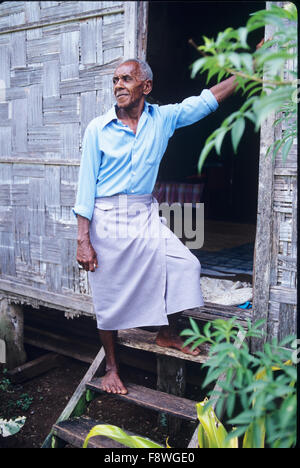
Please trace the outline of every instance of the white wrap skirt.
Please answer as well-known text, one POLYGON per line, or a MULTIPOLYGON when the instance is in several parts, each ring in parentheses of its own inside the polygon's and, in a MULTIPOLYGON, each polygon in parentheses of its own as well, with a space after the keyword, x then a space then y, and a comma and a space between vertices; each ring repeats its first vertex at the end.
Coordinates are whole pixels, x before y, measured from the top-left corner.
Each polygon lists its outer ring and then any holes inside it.
POLYGON ((199 261, 169 228, 160 219, 158 202, 151 194, 139 195, 118 194, 113 196, 96 198, 93 215, 90 225, 90 240, 97 254, 98 266, 95 271, 88 273, 94 308, 97 320, 97 328, 104 330, 115 330, 146 326, 155 326, 168 325, 168 315, 188 309, 204 305, 200 284, 200 273, 201 267, 199 261))

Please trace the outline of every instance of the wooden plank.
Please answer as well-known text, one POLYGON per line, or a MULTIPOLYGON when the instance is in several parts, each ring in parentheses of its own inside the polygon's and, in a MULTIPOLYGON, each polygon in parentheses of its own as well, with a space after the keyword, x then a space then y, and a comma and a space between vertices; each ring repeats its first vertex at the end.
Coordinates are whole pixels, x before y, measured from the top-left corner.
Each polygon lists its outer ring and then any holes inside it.
POLYGON ((64 311, 75 312, 73 313, 80 312, 89 315, 93 315, 93 309, 92 298, 88 296, 73 293, 65 294, 55 293, 48 291, 43 291, 37 288, 20 283, 17 283, 15 277, 13 281, 5 279, 0 279, 0 291, 4 292, 4 294, 10 297, 13 301, 32 304, 31 298, 38 304, 52 308, 54 307, 64 311))
POLYGON ((48 353, 22 365, 8 371, 7 374, 10 380, 14 383, 19 383, 24 382, 48 371, 49 370, 59 366, 61 358, 60 354, 52 353, 48 353))
POLYGON ((161 355, 171 356, 175 357, 179 359, 202 363, 206 362, 208 358, 208 354, 209 346, 206 344, 199 346, 201 353, 196 356, 186 354, 178 350, 170 348, 166 348, 159 346, 155 344, 155 334, 143 330, 137 329, 130 329, 128 330, 120 330, 118 333, 118 342, 120 345, 138 349, 141 349, 161 355))
MULTIPOLYGON (((91 10, 88 14, 76 13, 74 15, 74 4, 70 7, 73 11, 69 14, 66 15, 65 11, 60 15, 54 16, 50 19, 42 17, 40 20, 31 22, 26 24, 22 24, 12 27, 11 25, 0 28, 0 35, 2 35, 18 31, 26 31, 52 25, 66 24, 77 20, 78 21, 90 19, 96 17, 110 15, 112 15, 125 12, 123 6, 118 5, 110 7, 105 8, 100 10, 91 10)), ((54 11, 57 13, 57 9, 55 7, 54 11)), ((2 6, 1 9, 2 12, 2 6)))
POLYGON ((125 2, 124 7, 124 21, 125 23, 124 28, 126 32, 124 40, 124 60, 130 58, 137 58, 137 6, 138 2, 133 1, 131 2, 125 2))
MULTIPOLYGON (((163 412, 188 420, 197 420, 196 403, 195 401, 173 395, 134 384, 126 383, 128 393, 124 395, 120 394, 110 394, 110 396, 156 411, 163 412)), ((101 382, 101 378, 97 378, 87 383, 87 388, 100 393, 107 393, 100 389, 101 382)))
POLYGON ((202 307, 194 309, 190 309, 182 312, 182 317, 191 317, 205 322, 210 321, 221 318, 227 320, 236 317, 239 323, 246 327, 247 323, 246 318, 251 320, 252 316, 252 312, 236 307, 228 306, 222 306, 217 304, 209 303, 204 303, 206 304, 202 307))
POLYGON ((12 68, 21 67, 26 67, 26 47, 25 32, 23 31, 19 31, 21 32, 17 32, 11 36, 11 66, 12 68))
MULTIPOLYGON (((100 421, 96 421, 86 416, 82 416, 81 418, 70 419, 66 421, 60 422, 54 425, 53 430, 53 434, 64 440, 68 443, 76 447, 81 448, 87 435, 94 426, 100 424, 105 424, 100 421)), ((96 436, 91 438, 88 444, 88 448, 124 448, 124 445, 104 436, 96 436)), ((134 435, 134 434, 126 430, 127 435, 134 435)))
MULTIPOLYGON (((185 393, 186 383, 186 361, 172 357, 159 355, 161 356, 157 356, 157 390, 164 392, 168 394, 183 397, 185 393)), ((178 434, 181 426, 181 420, 173 416, 163 413, 158 416, 158 423, 160 427, 165 426, 165 416, 167 421, 167 431, 170 437, 178 434)))
POLYGON ((78 70, 79 62, 78 64, 79 56, 79 31, 74 31, 72 32, 62 33, 60 36, 60 73, 61 71, 60 77, 61 81, 66 80, 79 78, 79 68, 78 70))
POLYGON ((59 96, 60 90, 60 85, 59 87, 60 79, 60 73, 59 64, 58 60, 50 60, 44 63, 43 74, 43 97, 50 97, 59 96))
MULTIPOLYGON (((272 231, 273 225, 272 220, 272 216, 274 181, 273 174, 275 165, 275 161, 271 157, 267 158, 265 156, 268 148, 275 140, 275 136, 273 123, 275 119, 275 113, 271 112, 261 126, 260 154, 259 159, 258 201, 257 210, 257 225, 255 247, 256 254, 255 265, 255 274, 253 278, 253 323, 260 319, 267 320, 263 326, 265 333, 267 330, 267 323, 269 304, 269 298, 272 240, 272 231)), ((251 345, 253 351, 261 349, 266 338, 260 339, 253 338, 251 345)), ((265 42, 274 34, 275 26, 268 24, 265 28, 265 42)), ((267 2, 267 9, 271 7, 271 2, 267 2)), ((266 90, 267 94, 270 91, 266 90)))
MULTIPOLYGON (((84 394, 86 389, 86 383, 90 381, 94 376, 97 371, 102 364, 105 357, 105 352, 102 346, 90 367, 83 378, 69 401, 67 405, 57 420, 55 424, 57 424, 62 421, 64 421, 71 417, 84 394)), ((47 437, 43 443, 42 448, 49 448, 51 444, 51 440, 53 431, 52 429, 50 433, 47 437)))
POLYGON ((285 287, 281 286, 272 286, 270 289, 270 300, 274 301, 275 302, 279 302, 284 304, 297 305, 297 290, 295 289, 285 287))
MULTIPOLYGON (((74 167, 80 166, 80 160, 76 160, 70 159, 66 160, 56 159, 44 159, 43 157, 39 158, 33 158, 29 157, 28 159, 18 157, 14 157, 10 158, 5 157, 0 160, 0 164, 9 164, 13 163, 14 164, 33 165, 37 164, 39 165, 44 164, 42 165, 61 166, 76 166, 74 167)), ((31 156, 31 153, 29 151, 28 156, 31 156)), ((10 134, 10 128, 8 134, 10 134)), ((1 131, 1 126, 0 129, 1 131)), ((1 133, 0 136, 1 138, 1 133)))
POLYGON ((147 52, 148 25, 149 5, 149 1, 139 1, 137 7, 137 57, 142 60, 146 60, 147 52))
POLYGON ((94 346, 87 343, 81 342, 75 337, 63 336, 58 333, 54 333, 34 327, 25 325, 24 330, 24 342, 31 345, 56 353, 86 362, 92 363, 97 351, 94 346))

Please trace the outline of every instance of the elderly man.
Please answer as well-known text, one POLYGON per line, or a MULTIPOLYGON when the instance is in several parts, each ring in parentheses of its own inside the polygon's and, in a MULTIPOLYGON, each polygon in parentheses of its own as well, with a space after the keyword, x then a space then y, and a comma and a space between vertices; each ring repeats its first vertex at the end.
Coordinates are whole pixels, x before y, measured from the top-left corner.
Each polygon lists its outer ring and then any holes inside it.
POLYGON ((183 353, 198 354, 198 349, 191 351, 188 346, 184 348, 176 329, 176 317, 180 311, 204 305, 200 285, 200 262, 160 220, 157 200, 151 195, 155 183, 160 162, 166 149, 169 139, 177 128, 195 123, 218 108, 218 104, 233 92, 237 84, 233 76, 211 88, 203 90, 200 95, 187 98, 182 103, 162 106, 148 104, 145 99, 152 90, 152 72, 148 64, 140 60, 130 59, 120 64, 115 71, 113 81, 116 104, 107 113, 92 120, 87 127, 84 136, 77 197, 74 209, 78 222, 78 238, 77 261, 88 272, 99 333, 106 355, 106 372, 102 380, 102 390, 109 392, 126 394, 127 390, 120 377, 115 351, 115 345, 117 330, 145 326, 161 326, 156 338, 157 345, 180 349, 183 353))

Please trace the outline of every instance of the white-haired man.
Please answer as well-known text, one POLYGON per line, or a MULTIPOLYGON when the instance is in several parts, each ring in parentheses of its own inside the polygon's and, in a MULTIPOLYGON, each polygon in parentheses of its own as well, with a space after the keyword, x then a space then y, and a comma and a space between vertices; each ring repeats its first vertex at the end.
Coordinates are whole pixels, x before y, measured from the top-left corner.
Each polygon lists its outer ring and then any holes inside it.
POLYGON ((115 345, 117 330, 145 326, 161 326, 156 338, 157 345, 181 349, 183 353, 198 354, 198 349, 191 351, 189 347, 184 347, 176 328, 176 319, 179 311, 202 306, 203 302, 200 286, 200 262, 160 220, 157 201, 151 196, 160 163, 170 138, 176 129, 196 122, 218 108, 219 103, 233 93, 237 84, 233 76, 196 96, 189 97, 180 103, 162 106, 148 104, 146 98, 152 90, 152 71, 147 63, 132 58, 120 64, 113 75, 113 82, 116 105, 105 114, 92 120, 87 127, 84 137, 77 198, 74 210, 78 220, 78 238, 77 261, 88 273, 100 337, 106 353, 106 372, 102 380, 102 390, 115 393, 127 393, 126 387, 120 377, 115 351, 115 345), (150 223, 157 235, 151 237, 144 235, 150 223), (116 225, 125 230, 127 235, 115 235, 116 225), (136 228, 137 235, 131 236, 126 229, 130 226, 136 228), (133 211, 136 202, 143 208, 133 211))

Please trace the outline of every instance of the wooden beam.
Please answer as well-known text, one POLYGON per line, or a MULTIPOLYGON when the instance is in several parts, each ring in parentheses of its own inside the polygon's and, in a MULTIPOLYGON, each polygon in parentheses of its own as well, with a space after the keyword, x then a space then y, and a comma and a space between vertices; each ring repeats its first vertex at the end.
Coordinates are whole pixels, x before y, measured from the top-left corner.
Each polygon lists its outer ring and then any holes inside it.
POLYGON ((59 354, 53 353, 48 353, 13 369, 7 372, 8 378, 14 383, 21 383, 40 375, 49 370, 59 366, 62 358, 59 354))
MULTIPOLYGON (((173 395, 170 398, 183 397, 185 393, 186 385, 186 361, 180 360, 174 357, 158 355, 157 358, 157 390, 164 392, 168 394, 173 395)), ((181 425, 181 420, 168 414, 166 415, 164 412, 158 416, 158 425, 162 428, 167 425, 167 431, 170 436, 178 435, 181 425)), ((193 401, 193 408, 194 414, 196 414, 195 403, 193 401)))
POLYGON ((132 348, 141 349, 161 355, 176 357, 178 359, 202 363, 206 362, 208 358, 208 353, 209 347, 207 344, 201 345, 199 347, 201 351, 200 355, 195 356, 183 353, 180 350, 158 346, 155 342, 155 334, 143 330, 137 329, 131 329, 127 330, 120 330, 118 333, 118 343, 124 346, 132 348))
MULTIPOLYGON (((94 360, 69 401, 67 405, 57 420, 55 424, 66 420, 70 418, 75 411, 82 398, 83 398, 86 391, 86 386, 87 382, 91 381, 96 373, 103 362, 105 357, 104 349, 102 346, 94 360)), ((45 440, 41 448, 50 448, 53 434, 53 428, 45 440)))
POLYGON ((46 19, 42 19, 38 21, 32 22, 25 24, 18 25, 7 28, 7 27, 0 28, 0 35, 29 30, 36 29, 48 26, 60 25, 65 24, 76 21, 81 21, 99 17, 103 16, 112 15, 124 12, 124 9, 119 7, 110 7, 100 10, 95 10, 91 11, 87 14, 79 13, 68 16, 68 18, 54 18, 50 20, 46 19))
MULTIPOLYGON (((270 155, 266 158, 267 149, 275 141, 275 132, 273 124, 275 119, 275 113, 271 112, 261 126, 260 135, 259 177, 258 184, 258 197, 257 220, 255 247, 255 259, 253 283, 253 322, 264 318, 266 321, 263 327, 266 334, 269 306, 272 244, 273 222, 272 210, 273 208, 273 189, 275 161, 270 155)), ((266 338, 261 339, 252 339, 251 346, 252 352, 261 349, 266 338)), ((265 42, 273 36, 276 27, 272 25, 266 25, 265 30, 265 42)), ((271 2, 267 2, 267 9, 270 8, 271 2)), ((267 88, 265 92, 269 93, 267 88)))

